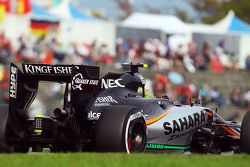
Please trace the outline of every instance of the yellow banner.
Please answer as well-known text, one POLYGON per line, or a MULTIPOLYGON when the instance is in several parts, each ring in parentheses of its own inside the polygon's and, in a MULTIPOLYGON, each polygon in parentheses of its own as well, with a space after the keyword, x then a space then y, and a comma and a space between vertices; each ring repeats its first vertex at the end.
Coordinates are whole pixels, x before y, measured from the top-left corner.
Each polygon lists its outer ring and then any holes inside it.
POLYGON ((17 14, 23 14, 25 9, 25 5, 24 7, 25 3, 24 5, 24 0, 17 0, 17 14))
POLYGON ((4 66, 0 65, 0 81, 2 81, 4 77, 4 66))
POLYGON ((0 22, 1 24, 4 20, 6 12, 5 6, 4 5, 0 5, 0 22))

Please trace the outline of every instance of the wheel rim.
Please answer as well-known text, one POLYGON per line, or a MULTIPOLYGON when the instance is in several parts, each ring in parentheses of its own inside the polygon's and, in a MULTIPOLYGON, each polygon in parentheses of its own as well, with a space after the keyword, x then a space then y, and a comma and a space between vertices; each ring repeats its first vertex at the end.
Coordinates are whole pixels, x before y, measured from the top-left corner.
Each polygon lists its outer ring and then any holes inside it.
POLYGON ((141 152, 145 150, 146 140, 146 130, 144 121, 138 120, 136 120, 132 122, 129 127, 127 143, 129 151, 132 152, 141 152))

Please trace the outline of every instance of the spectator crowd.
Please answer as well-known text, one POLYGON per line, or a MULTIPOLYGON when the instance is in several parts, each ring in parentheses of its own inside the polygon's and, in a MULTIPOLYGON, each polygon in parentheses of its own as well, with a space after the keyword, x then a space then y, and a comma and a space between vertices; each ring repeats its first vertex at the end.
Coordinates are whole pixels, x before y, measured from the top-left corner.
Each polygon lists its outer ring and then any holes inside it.
MULTIPOLYGON (((239 69, 238 64, 237 57, 234 53, 230 53, 226 50, 224 46, 226 41, 220 40, 216 46, 217 47, 212 48, 212 46, 208 41, 204 41, 201 53, 198 51, 197 44, 193 41, 189 42, 187 46, 179 44, 177 48, 171 48, 169 42, 166 40, 152 39, 144 40, 138 43, 132 40, 117 39, 117 53, 120 62, 140 62, 142 61, 150 65, 149 66, 158 70, 174 70, 181 71, 186 70, 193 73, 197 70, 202 70, 211 69, 212 72, 217 73, 221 73, 228 69, 237 70, 239 69)), ((250 55, 246 61, 246 68, 249 69, 250 65, 250 55)))
MULTIPOLYGON (((149 67, 158 70, 169 70, 194 72, 197 70, 204 70, 209 69, 215 73, 221 73, 227 69, 238 70, 238 61, 236 55, 227 51, 224 46, 225 41, 220 40, 216 46, 217 47, 212 48, 210 42, 204 41, 202 49, 199 53, 197 45, 193 40, 186 45, 179 44, 174 50, 170 45, 168 40, 151 39, 143 40, 138 43, 132 40, 126 40, 119 38, 117 39, 116 48, 116 55, 109 54, 108 46, 104 43, 98 43, 98 41, 94 41, 91 43, 80 43, 72 41, 70 44, 64 44, 56 38, 52 36, 42 36, 36 39, 31 38, 31 36, 20 36, 15 44, 15 45, 5 36, 4 32, 0 32, 0 64, 7 64, 10 62, 38 63, 51 64, 62 64, 66 63, 79 64, 100 64, 109 65, 115 62, 123 63, 126 62, 133 62, 135 63, 140 62, 147 63, 149 67)), ((245 64, 247 70, 250 70, 250 53, 246 60, 245 64)))
MULTIPOLYGON (((173 100, 177 101, 183 104, 188 104, 191 97, 197 97, 200 93, 206 103, 214 102, 220 107, 224 107, 229 103, 228 98, 233 105, 250 109, 250 90, 244 91, 240 86, 235 86, 231 93, 229 98, 224 97, 218 88, 204 84, 202 87, 198 88, 191 82, 181 81, 181 83, 175 84, 169 74, 174 71, 179 75, 185 70, 192 73, 198 70, 210 70, 214 73, 222 73, 228 69, 238 71, 238 67, 237 56, 226 51, 224 47, 224 40, 220 41, 214 49, 209 42, 204 41, 201 53, 198 51, 196 42, 192 41, 186 46, 180 45, 173 51, 169 46, 168 41, 162 41, 158 39, 148 39, 137 43, 132 40, 117 39, 116 48, 116 55, 110 55, 107 44, 100 44, 96 41, 89 44, 83 43, 72 42, 67 45, 65 45, 55 38, 42 36, 35 40, 28 36, 20 36, 15 46, 5 35, 3 31, 0 34, 0 95, 5 103, 8 99, 8 66, 9 62, 24 63, 63 64, 102 64, 107 66, 117 62, 121 63, 128 62, 143 62, 148 64, 150 68, 154 69, 161 72, 156 75, 155 81, 150 88, 156 97, 160 97, 167 95, 173 100)), ((246 69, 250 71, 250 54, 246 60, 246 69)))
POLYGON ((0 64, 7 64, 12 61, 18 63, 20 62, 25 63, 32 63, 55 64, 63 64, 67 63, 74 64, 110 64, 112 61, 112 55, 108 53, 107 45, 103 44, 97 45, 96 41, 90 44, 81 44, 74 42, 69 43, 71 44, 65 45, 63 44, 55 38, 43 36, 40 37, 35 40, 28 36, 20 36, 17 41, 17 46, 13 46, 11 42, 5 37, 4 33, 0 33, 0 64))
POLYGON ((152 86, 146 89, 151 90, 152 90, 154 95, 158 97, 168 96, 171 100, 175 101, 181 104, 190 104, 190 100, 193 98, 198 98, 198 97, 202 98, 202 103, 203 105, 214 104, 220 108, 225 107, 230 104, 237 107, 248 110, 250 110, 250 89, 244 90, 241 86, 237 85, 231 90, 229 97, 226 97, 221 91, 218 87, 213 87, 207 84, 203 84, 199 87, 195 86, 193 83, 186 81, 180 84, 173 84, 173 82, 170 78, 169 75, 167 75, 160 73, 156 75, 154 85, 150 85, 152 86))

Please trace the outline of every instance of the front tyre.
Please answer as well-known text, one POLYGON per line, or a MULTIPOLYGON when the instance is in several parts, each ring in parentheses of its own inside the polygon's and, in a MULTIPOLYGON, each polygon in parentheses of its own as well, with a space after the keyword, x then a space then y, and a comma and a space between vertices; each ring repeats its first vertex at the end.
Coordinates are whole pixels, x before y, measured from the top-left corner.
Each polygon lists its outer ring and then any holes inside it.
POLYGON ((247 112, 244 117, 244 118, 242 122, 241 128, 240 143, 242 152, 250 154, 250 112, 247 112))
POLYGON ((144 152, 147 140, 146 123, 141 111, 135 107, 129 106, 113 106, 105 109, 102 114, 100 118, 97 122, 95 140, 96 151, 107 152, 125 152, 129 153, 134 152, 144 152))

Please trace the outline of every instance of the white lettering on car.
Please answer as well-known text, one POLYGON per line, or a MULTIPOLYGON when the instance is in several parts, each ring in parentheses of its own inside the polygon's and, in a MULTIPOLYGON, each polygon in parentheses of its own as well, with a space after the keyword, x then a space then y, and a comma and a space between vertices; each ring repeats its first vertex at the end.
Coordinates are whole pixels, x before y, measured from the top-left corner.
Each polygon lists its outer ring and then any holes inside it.
POLYGON ((142 112, 138 112, 136 113, 135 113, 130 116, 130 120, 132 121, 138 118, 143 117, 143 116, 142 112))
POLYGON ((102 79, 101 86, 101 88, 108 89, 109 88, 124 87, 126 86, 122 84, 119 82, 123 80, 121 79, 115 79, 117 80, 112 79, 108 79, 104 80, 106 79, 102 79))
POLYGON ((82 74, 81 73, 78 73, 73 77, 72 82, 72 87, 74 90, 79 89, 77 90, 82 90, 82 85, 98 85, 98 80, 94 80, 84 79, 82 74))
POLYGON ((26 64, 25 63, 24 68, 25 73, 34 74, 71 74, 72 70, 72 67, 64 66, 58 66, 42 65, 36 65, 26 64))
POLYGON ((88 114, 88 119, 93 120, 99 119, 99 118, 101 115, 101 113, 97 113, 90 111, 88 114))
POLYGON ((107 96, 105 97, 97 97, 96 102, 97 103, 106 103, 104 102, 113 103, 119 103, 111 96, 107 96))
POLYGON ((16 98, 17 90, 17 68, 13 66, 11 66, 11 71, 10 69, 11 73, 10 78, 10 83, 9 96, 12 98, 16 98))
POLYGON ((113 103, 117 104, 118 102, 111 96, 105 96, 103 97, 97 97, 97 98, 94 105, 98 107, 107 106, 109 106, 113 103))

